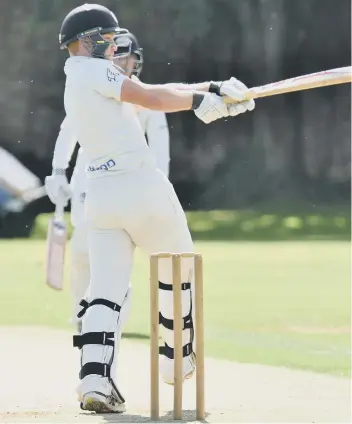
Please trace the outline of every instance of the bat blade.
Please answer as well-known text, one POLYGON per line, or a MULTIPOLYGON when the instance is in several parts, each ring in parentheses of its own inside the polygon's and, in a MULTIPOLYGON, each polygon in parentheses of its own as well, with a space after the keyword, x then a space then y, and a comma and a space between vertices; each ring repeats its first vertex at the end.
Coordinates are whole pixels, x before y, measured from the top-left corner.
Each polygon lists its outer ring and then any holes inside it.
POLYGON ((50 287, 56 290, 62 290, 63 286, 64 264, 67 233, 66 225, 63 219, 58 219, 55 217, 49 221, 46 244, 47 246, 46 271, 46 284, 50 287))
MULTIPOLYGON (((261 86, 250 88, 245 94, 245 99, 248 100, 271 96, 275 95, 304 90, 347 83, 352 83, 352 66, 348 67, 338 68, 299 76, 261 86)), ((227 103, 235 103, 235 101, 229 97, 225 97, 224 101, 227 103)))

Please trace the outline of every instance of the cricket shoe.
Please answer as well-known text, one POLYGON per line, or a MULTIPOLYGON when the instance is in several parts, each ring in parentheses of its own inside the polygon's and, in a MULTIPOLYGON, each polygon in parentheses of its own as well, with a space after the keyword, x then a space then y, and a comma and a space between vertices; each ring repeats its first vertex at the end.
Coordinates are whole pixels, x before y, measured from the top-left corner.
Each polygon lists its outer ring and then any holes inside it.
POLYGON ((81 405, 81 409, 86 411, 90 411, 98 413, 121 413, 126 412, 126 405, 123 399, 119 399, 111 395, 107 396, 102 393, 98 392, 87 392, 83 397, 81 405))
POLYGON ((125 400, 117 388, 113 380, 106 377, 102 378, 94 375, 90 375, 84 378, 77 389, 78 399, 80 402, 80 406, 82 410, 93 411, 100 413, 121 413, 126 411, 126 407, 125 400))
MULTIPOLYGON (((174 360, 168 358, 168 357, 162 356, 160 364, 160 373, 165 383, 170 385, 174 385, 174 360)), ((192 353, 188 356, 183 358, 183 381, 192 378, 196 368, 196 357, 194 353, 192 353)))

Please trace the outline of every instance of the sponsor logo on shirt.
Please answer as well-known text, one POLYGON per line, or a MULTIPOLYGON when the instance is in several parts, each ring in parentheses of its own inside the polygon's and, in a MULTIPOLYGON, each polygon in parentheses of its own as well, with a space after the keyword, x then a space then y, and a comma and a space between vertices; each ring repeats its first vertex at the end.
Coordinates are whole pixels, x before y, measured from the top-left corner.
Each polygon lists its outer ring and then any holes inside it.
POLYGON ((107 68, 107 78, 109 82, 118 82, 118 77, 120 74, 118 72, 114 72, 109 68, 107 68))
POLYGON ((116 166, 115 160, 111 159, 106 162, 96 167, 92 166, 90 166, 87 168, 88 172, 103 171, 107 171, 116 166))

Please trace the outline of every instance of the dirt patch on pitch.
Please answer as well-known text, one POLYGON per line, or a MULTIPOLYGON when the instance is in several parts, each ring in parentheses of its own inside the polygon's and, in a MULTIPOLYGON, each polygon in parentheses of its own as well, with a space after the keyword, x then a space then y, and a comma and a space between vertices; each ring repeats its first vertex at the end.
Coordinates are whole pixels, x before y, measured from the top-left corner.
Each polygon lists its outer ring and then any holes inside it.
MULTIPOLYGON (((120 352, 118 385, 127 401, 128 413, 121 415, 96 415, 80 411, 74 390, 78 382, 79 361, 78 350, 73 349, 71 336, 69 332, 37 328, 21 327, 5 328, 0 327, 0 423, 102 423, 125 422, 149 422, 149 351, 147 346, 123 339, 120 352)), ((335 423, 350 422, 350 385, 347 379, 285 369, 258 365, 241 364, 211 359, 206 359, 206 398, 207 422, 238 423, 292 423, 335 423)), ((188 422, 195 421, 195 380, 184 383, 184 420, 188 422)), ((161 383, 161 403, 162 422, 172 421, 172 388, 161 383)))

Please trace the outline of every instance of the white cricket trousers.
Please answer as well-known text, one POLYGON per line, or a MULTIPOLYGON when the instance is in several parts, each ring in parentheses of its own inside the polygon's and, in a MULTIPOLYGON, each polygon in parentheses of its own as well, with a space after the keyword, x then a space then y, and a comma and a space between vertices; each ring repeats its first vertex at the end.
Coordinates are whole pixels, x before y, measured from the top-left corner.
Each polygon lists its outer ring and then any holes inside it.
MULTIPOLYGON (((91 277, 89 295, 89 301, 96 299, 105 299, 118 305, 122 305, 128 289, 133 263, 134 250, 136 246, 148 254, 160 252, 193 252, 194 248, 184 212, 171 183, 159 170, 152 168, 143 168, 129 173, 89 179, 86 201, 86 221, 88 237, 91 277)), ((172 274, 171 261, 167 259, 159 260, 159 280, 165 289, 159 289, 160 313, 163 318, 162 332, 169 359, 172 359, 173 343, 173 329, 172 274)), ((88 308, 83 318, 82 332, 118 332, 119 313, 110 308, 99 304, 88 308)), ((185 288, 182 292, 182 307, 184 320, 187 324, 183 333, 183 343, 186 350, 193 345, 192 297, 191 282, 193 278, 193 260, 184 259, 181 273, 185 288)), ((82 348, 82 366, 88 362, 97 362, 108 363, 115 367, 116 353, 109 346, 87 345, 82 348)), ((98 389, 104 393, 107 386, 103 384, 100 388, 95 376, 87 375, 82 381, 80 393, 98 389)), ((149 284, 149 276, 145 275, 145 284, 149 284)), ((190 353, 185 351, 185 356, 190 353)))
MULTIPOLYGON (((172 185, 166 177, 157 169, 143 169, 126 174, 99 178, 90 180, 86 202, 86 223, 88 230, 88 239, 91 267, 91 294, 93 298, 103 295, 112 299, 117 303, 122 302, 129 282, 133 261, 133 254, 135 246, 139 247, 147 254, 162 252, 193 252, 194 247, 187 223, 186 217, 172 185)), ((160 280, 167 282, 170 278, 169 272, 160 268, 160 280)), ((182 276, 188 282, 189 274, 182 276)))

